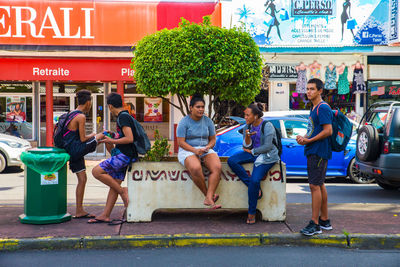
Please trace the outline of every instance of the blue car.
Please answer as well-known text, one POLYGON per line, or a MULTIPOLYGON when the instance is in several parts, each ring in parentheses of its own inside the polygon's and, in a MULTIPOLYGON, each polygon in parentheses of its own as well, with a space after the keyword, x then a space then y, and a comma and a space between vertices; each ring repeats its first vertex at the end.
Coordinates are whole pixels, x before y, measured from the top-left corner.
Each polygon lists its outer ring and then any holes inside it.
MULTIPOLYGON (((300 117, 264 117, 263 119, 271 122, 275 127, 281 131, 282 135, 282 159, 286 164, 287 172, 287 176, 300 176, 307 177, 307 161, 304 155, 304 147, 296 143, 296 135, 306 135, 308 120, 300 117)), ((357 183, 371 183, 371 180, 366 176, 358 171, 355 165, 356 141, 352 137, 344 152, 332 152, 332 158, 328 163, 327 176, 334 177, 348 177, 353 181, 357 183)), ((237 125, 233 126, 217 134, 217 140, 214 149, 219 155, 228 157, 242 150, 243 137, 240 130, 245 126, 242 121, 237 125)))

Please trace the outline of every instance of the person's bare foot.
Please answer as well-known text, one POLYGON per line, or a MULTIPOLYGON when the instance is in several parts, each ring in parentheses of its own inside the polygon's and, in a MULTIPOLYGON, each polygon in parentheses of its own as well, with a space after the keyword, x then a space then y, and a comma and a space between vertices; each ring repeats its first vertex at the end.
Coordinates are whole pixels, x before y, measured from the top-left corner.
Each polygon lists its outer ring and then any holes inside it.
POLYGON ((76 212, 75 216, 73 216, 74 219, 87 218, 93 218, 97 217, 93 214, 88 213, 90 212, 82 211, 78 211, 80 212, 76 212))
POLYGON ((110 223, 111 221, 112 220, 108 217, 102 216, 98 216, 98 217, 90 219, 87 223, 91 224, 102 223, 110 223))
POLYGON ((125 208, 127 208, 129 203, 128 187, 127 189, 127 187, 123 187, 122 189, 123 191, 121 195, 121 197, 123 201, 125 208))
POLYGON ((210 198, 206 197, 203 203, 204 205, 209 206, 215 205, 215 203, 212 198, 210 198))

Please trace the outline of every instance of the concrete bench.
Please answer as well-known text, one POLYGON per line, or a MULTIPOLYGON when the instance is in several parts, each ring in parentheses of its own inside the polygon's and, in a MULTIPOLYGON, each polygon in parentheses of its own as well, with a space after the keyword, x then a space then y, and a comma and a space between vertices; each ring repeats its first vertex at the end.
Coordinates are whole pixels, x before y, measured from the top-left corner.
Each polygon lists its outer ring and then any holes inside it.
MULTIPOLYGON (((127 222, 150 222, 154 211, 158 209, 177 209, 181 208, 190 209, 194 208, 201 209, 207 208, 203 204, 204 197, 192 181, 188 172, 184 167, 177 162, 137 162, 132 165, 132 169, 128 174, 129 205, 127 211, 127 222)), ((261 212, 263 221, 284 221, 286 217, 286 171, 285 164, 282 162, 283 176, 283 181, 280 172, 279 164, 275 164, 261 183, 261 187, 263 192, 263 198, 258 201, 257 209, 261 212)), ((247 188, 232 171, 226 162, 222 162, 222 171, 220 184, 216 192, 220 197, 217 203, 221 205, 225 209, 248 209, 248 201, 247 188)), ((244 164, 245 170, 252 171, 252 164, 244 164)), ((207 178, 207 171, 204 167, 207 178)))

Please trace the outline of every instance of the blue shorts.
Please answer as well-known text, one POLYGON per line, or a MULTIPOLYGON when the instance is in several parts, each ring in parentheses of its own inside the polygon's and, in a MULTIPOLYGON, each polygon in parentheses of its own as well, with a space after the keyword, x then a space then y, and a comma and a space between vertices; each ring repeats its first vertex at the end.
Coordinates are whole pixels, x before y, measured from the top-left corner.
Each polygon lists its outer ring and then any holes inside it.
POLYGON ((115 179, 120 179, 118 180, 124 181, 125 175, 127 168, 132 161, 132 163, 138 160, 134 158, 133 159, 127 156, 122 153, 117 149, 113 149, 111 152, 112 157, 100 163, 99 166, 106 172, 115 179))

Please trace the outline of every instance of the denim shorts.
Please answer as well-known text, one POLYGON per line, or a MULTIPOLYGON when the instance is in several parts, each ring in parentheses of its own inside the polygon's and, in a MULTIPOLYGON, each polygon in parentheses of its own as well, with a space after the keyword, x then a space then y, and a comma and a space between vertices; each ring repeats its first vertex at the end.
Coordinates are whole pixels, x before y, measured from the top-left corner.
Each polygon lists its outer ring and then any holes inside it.
POLYGON ((101 162, 99 166, 106 172, 115 179, 120 179, 118 180, 124 181, 125 176, 127 168, 132 161, 132 163, 138 160, 134 158, 133 159, 127 156, 122 153, 117 149, 114 148, 111 152, 112 156, 108 159, 102 162, 101 162))
MULTIPOLYGON (((185 165, 184 163, 186 158, 190 156, 195 155, 193 152, 188 151, 181 148, 179 148, 178 155, 178 159, 179 163, 181 163, 184 167, 185 165)), ((200 156, 200 160, 201 159, 205 156, 213 153, 217 153, 212 149, 209 149, 207 153, 204 153, 204 154, 200 156)), ((195 147, 196 149, 199 148, 203 148, 201 147, 195 147)))
POLYGON ((316 185, 320 186, 324 184, 325 180, 328 162, 328 160, 322 158, 316 155, 308 155, 307 158, 307 166, 308 178, 309 184, 316 185))

